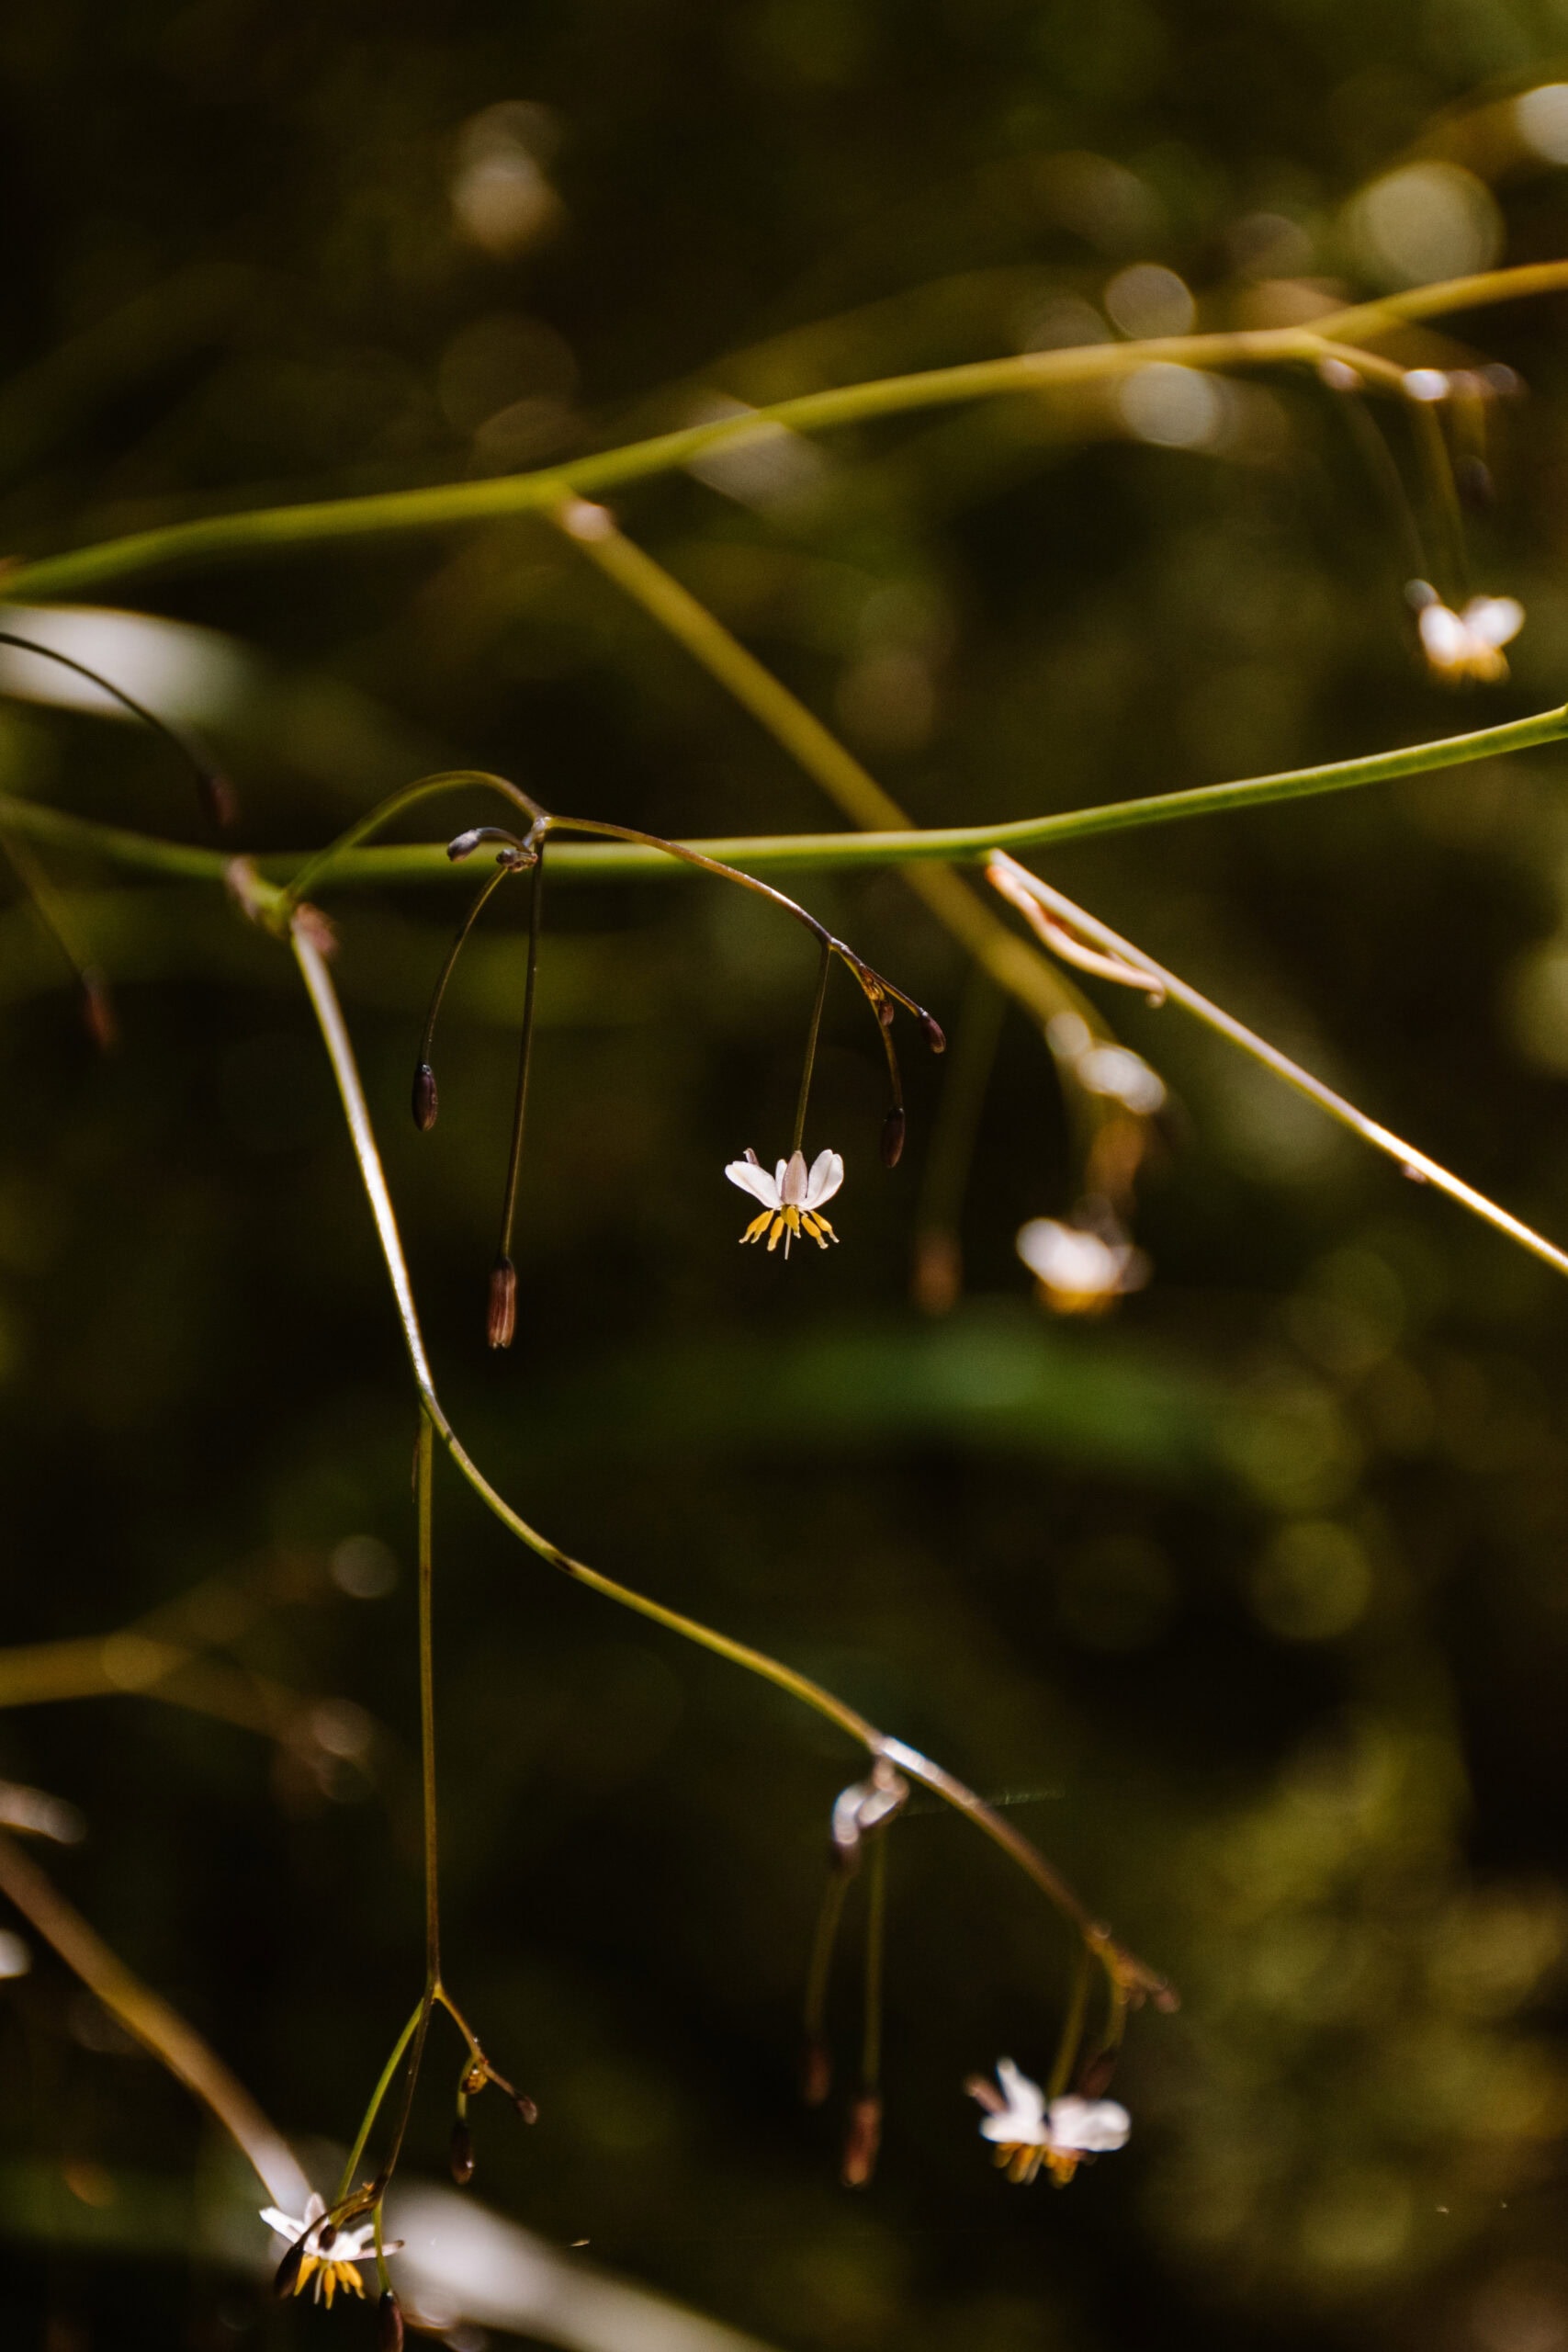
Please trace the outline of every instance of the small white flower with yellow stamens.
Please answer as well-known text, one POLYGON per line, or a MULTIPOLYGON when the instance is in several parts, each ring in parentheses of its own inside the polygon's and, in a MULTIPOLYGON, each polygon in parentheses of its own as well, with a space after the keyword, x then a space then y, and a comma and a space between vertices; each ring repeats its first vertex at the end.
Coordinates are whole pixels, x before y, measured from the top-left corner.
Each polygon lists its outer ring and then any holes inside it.
POLYGON ((1016 2185, 1032 2181, 1044 2165, 1060 2185, 1071 2179, 1080 2161, 1124 2146, 1132 2125, 1127 2110, 1117 2102, 1065 2096, 1047 2100, 1040 2086, 1021 2072, 1010 2059, 1002 2058, 996 2068, 999 2090, 983 2076, 971 2076, 964 2088, 987 2111, 978 2129, 997 2148, 996 2161, 1016 2185))
POLYGON ((1046 1304, 1057 1314, 1095 1315, 1105 1312, 1122 1294, 1143 1287, 1150 1272, 1148 1259, 1128 1242, 1108 1238, 1086 1227, 1039 1217, 1025 1224, 1016 1237, 1017 1253, 1036 1277, 1046 1304))
POLYGON ((1417 628, 1424 654, 1433 674, 1448 683, 1471 679, 1482 683, 1497 683, 1508 675, 1508 664, 1501 649, 1517 636, 1526 618, 1522 604, 1511 597, 1477 596, 1470 599, 1460 613, 1450 609, 1426 582, 1412 582, 1408 594, 1417 608, 1417 628))
POLYGON ((727 1178, 763 1204, 762 1213, 752 1221, 741 1238, 743 1243, 760 1241, 766 1233, 770 1253, 783 1236, 786 1259, 792 1239, 804 1232, 823 1249, 838 1237, 819 1209, 841 1186, 845 1168, 840 1154, 825 1149, 808 1168, 802 1151, 796 1148, 787 1161, 781 1159, 771 1176, 749 1148, 744 1158, 726 1166, 727 1178))
MULTIPOLYGON (((261 2219, 274 2233, 301 2253, 291 2280, 280 2272, 279 2293, 298 2295, 313 2277, 315 2301, 324 2300, 330 2308, 338 2287, 362 2299, 365 2291, 358 2266, 376 2261, 374 2221, 356 2227, 334 2230, 329 2222, 323 2227, 327 2210, 320 2195, 312 2192, 301 2219, 294 2219, 273 2206, 262 2211, 261 2219)), ((382 2253, 387 2256, 400 2250, 401 2241, 383 2241, 382 2253)))

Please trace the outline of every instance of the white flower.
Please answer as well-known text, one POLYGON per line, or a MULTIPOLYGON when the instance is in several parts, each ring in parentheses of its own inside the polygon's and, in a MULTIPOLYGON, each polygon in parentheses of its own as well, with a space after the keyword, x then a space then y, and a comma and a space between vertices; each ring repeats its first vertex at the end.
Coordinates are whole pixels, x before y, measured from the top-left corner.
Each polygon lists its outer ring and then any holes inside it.
POLYGON ((758 1242, 766 1232, 771 1253, 783 1235, 786 1259, 792 1239, 804 1231, 823 1249, 837 1237, 819 1207, 841 1187, 845 1169, 840 1154, 825 1149, 808 1169, 803 1153, 797 1148, 787 1161, 781 1159, 771 1177, 749 1148, 744 1158, 726 1166, 728 1179, 763 1203, 762 1214, 754 1219, 741 1238, 743 1242, 758 1242))
POLYGON ((885 1758, 877 1758, 867 1779, 843 1789, 833 1804, 830 1826, 831 1849, 840 1866, 850 1872, 859 1869, 861 1840, 896 1816, 908 1798, 908 1784, 885 1758))
MULTIPOLYGON (((296 2220, 272 2206, 263 2211, 260 2218, 277 2235, 294 2245, 308 2242, 291 2290, 298 2295, 313 2275, 315 2301, 326 2300, 329 2309, 338 2286, 363 2299, 364 2288, 357 2266, 376 2261, 374 2221, 356 2227, 321 2231, 327 2209, 319 2194, 311 2193, 302 2219, 296 2220)), ((383 2241, 383 2254, 400 2251, 401 2241, 383 2241)))
POLYGON ((1014 2183, 1028 2183, 1044 2165, 1060 2184, 1069 2180, 1082 2159, 1122 2148, 1129 2136, 1132 2119, 1119 2102, 1065 2096, 1047 2101, 1040 2086, 1022 2073, 1010 2059, 1002 2058, 996 2068, 1000 2092, 986 2077, 971 2077, 965 2088, 987 2110, 980 2126, 981 2134, 998 2147, 997 2163, 1006 2167, 1014 2183))
POLYGON ((1147 1258, 1129 1243, 1109 1239, 1083 1227, 1039 1217, 1029 1222, 1018 1232, 1015 1244, 1019 1256, 1036 1276, 1046 1302, 1055 1313, 1091 1315, 1105 1311, 1120 1295, 1144 1286, 1150 1271, 1147 1258))
POLYGON ((1492 684, 1506 677, 1509 667, 1501 649, 1517 634, 1525 620, 1524 607, 1514 597, 1472 597, 1458 614, 1434 597, 1419 609, 1417 627, 1423 650, 1432 673, 1446 681, 1473 680, 1492 684))

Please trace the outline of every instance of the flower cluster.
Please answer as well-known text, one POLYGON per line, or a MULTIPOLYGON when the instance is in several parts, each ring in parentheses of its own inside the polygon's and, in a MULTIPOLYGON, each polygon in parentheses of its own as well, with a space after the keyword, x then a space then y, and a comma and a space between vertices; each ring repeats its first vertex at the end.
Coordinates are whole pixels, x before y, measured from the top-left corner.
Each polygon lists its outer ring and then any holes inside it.
POLYGON ((1032 2182, 1043 2165, 1059 2186, 1071 2180, 1079 2164, 1123 2147, 1131 2131, 1131 2118, 1118 2101, 1064 2096, 1047 2099, 1040 2086, 1023 2074, 1010 2058, 1001 2058, 996 2070, 999 2089, 984 2076, 972 2076, 964 2086, 986 2111, 979 2127, 982 2136, 996 2146, 996 2161, 1016 2185, 1032 2182))
POLYGON ((787 1160, 781 1159, 771 1177, 750 1148, 742 1159, 728 1164, 724 1171, 729 1180, 762 1203, 762 1212, 753 1219, 741 1238, 742 1244, 760 1241, 766 1233, 768 1249, 771 1253, 783 1237, 787 1259, 792 1239, 805 1233, 823 1249, 838 1238, 821 1211, 821 1204, 832 1198, 843 1183, 844 1161, 838 1153, 825 1149, 808 1168, 803 1152, 796 1148, 787 1160))

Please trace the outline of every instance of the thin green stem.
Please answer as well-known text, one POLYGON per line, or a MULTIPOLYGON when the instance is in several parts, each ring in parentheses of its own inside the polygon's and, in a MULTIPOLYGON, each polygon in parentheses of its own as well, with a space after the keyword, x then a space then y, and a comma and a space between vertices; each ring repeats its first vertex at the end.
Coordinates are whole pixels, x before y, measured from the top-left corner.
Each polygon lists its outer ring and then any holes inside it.
POLYGON ((436 1395, 396 1219, 346 1025, 326 961, 307 931, 294 927, 292 948, 322 1035, 383 1253, 415 1385, 430 1422, 461 1475, 492 1514, 535 1554, 573 1581, 784 1690, 846 1733, 874 1758, 883 1757, 960 1812, 1003 1850, 1072 1922, 1111 1977, 1167 2006, 1175 2000, 1161 1978, 1116 1942, 1051 1863, 996 1810, 943 1767, 881 1731, 857 1710, 788 1665, 616 1582, 568 1555, 534 1528, 499 1494, 463 1447, 436 1395))
POLYGON ((428 1999, 423 1996, 403 2028, 383 2068, 359 2127, 358 2132, 340 2175, 333 2204, 334 2211, 348 2197, 364 2154, 372 2129, 402 2060, 416 2034, 420 2033, 428 2013, 428 1999))
POLYGON ((545 511, 572 495, 586 496, 687 466, 695 458, 743 442, 772 425, 808 433, 991 397, 1043 394, 1087 382, 1112 379, 1156 362, 1217 369, 1314 363, 1327 350, 1384 333, 1405 322, 1568 288, 1568 262, 1481 274, 1357 306, 1303 327, 1171 337, 1020 355, 808 393, 734 417, 704 423, 533 473, 197 519, 166 526, 17 566, 0 583, 8 601, 57 597, 109 581, 197 560, 252 556, 545 511))
POLYGON ((422 1410, 417 1438, 415 1475, 418 1565, 418 1621, 426 2002, 435 1996, 440 1981, 437 1794, 434 1733, 433 1601, 433 1488, 434 1433, 428 1415, 422 1410))
MULTIPOLYGON (((708 839, 654 846, 629 829, 592 828, 621 835, 615 848, 552 848, 552 872, 577 884, 670 876, 672 857, 707 870, 719 868, 750 883, 757 873, 776 869, 823 871, 984 860, 991 850, 1040 848, 1196 817, 1231 813, 1314 795, 1359 788, 1540 748, 1568 737, 1568 708, 1555 708, 1493 727, 1370 755, 1014 821, 958 827, 708 839)), ((209 883, 225 883, 235 861, 224 854, 98 824, 13 795, 0 794, 0 828, 131 869, 209 883)), ((462 877, 442 842, 334 851, 330 875, 334 886, 381 887, 462 877)), ((1017 985, 987 953, 983 959, 995 978, 1038 998, 1032 967, 1041 963, 1030 946, 1003 931, 1017 985)), ((260 855, 254 864, 264 878, 299 881, 304 853, 260 855)), ((977 923, 953 926, 977 955, 978 926, 994 922, 987 910, 961 891, 977 923)), ((1052 992, 1048 1010, 1064 1009, 1060 991, 1052 992)))
POLYGON ((827 2003, 832 1960, 848 1886, 848 1877, 842 1867, 833 1860, 829 1868, 818 1917, 807 1973, 803 2012, 803 2030, 808 2052, 826 2044, 827 2003))
POLYGON ((455 770, 421 778, 385 797, 330 843, 309 855, 288 882, 286 894, 289 904, 298 904, 350 852, 412 806, 456 789, 477 786, 498 793, 534 821, 543 814, 528 795, 508 779, 487 771, 455 770))
POLYGON ((792 1155, 802 1150, 810 1091, 831 961, 831 950, 825 942, 821 952, 818 977, 808 1030, 791 1148, 792 1155))
POLYGON ((435 1028, 446 989, 462 951, 481 911, 498 888, 517 870, 514 865, 501 863, 477 894, 448 951, 431 998, 420 1050, 420 1062, 424 1065, 432 1063, 435 1028))
MULTIPOLYGON (((883 2032, 883 1996, 886 1936, 886 1837, 885 1829, 871 1837, 868 1867, 868 1900, 865 1949, 864 2005, 861 2071, 862 2091, 869 2095, 878 2088, 881 2072, 883 2032)), ((1082 1955, 1086 1965, 1092 1965, 1086 1949, 1082 1955)))
POLYGON ((1438 402, 1411 401, 1413 430, 1443 543, 1450 577, 1446 583, 1454 609, 1461 607, 1470 594, 1468 540, 1447 437, 1438 402))
POLYGON ((530 887, 529 920, 525 980, 514 1113, 502 1209, 499 1257, 503 1260, 510 1258, 523 1156, 533 1045, 544 887, 545 842, 539 840, 530 887))
POLYGON ((1560 1272, 1568 1275, 1568 1254, 1429 1158, 1383 1127, 1145 953, 1032 874, 1026 878, 1039 903, 1100 945, 1148 975, 1174 1002, 1259 1063, 1371 1147, 1393 1160, 1406 1176, 1433 1186, 1560 1272))
MULTIPOLYGON (((1087 2013, 1093 1969, 1089 1952, 1082 1948, 1075 1956, 1073 1978, 1067 2007, 1045 2094, 1047 2102, 1062 2095, 1066 2090, 1082 2038, 1087 2013)), ((1115 1996, 1115 1987, 1112 1982, 1111 1996, 1115 1996)))

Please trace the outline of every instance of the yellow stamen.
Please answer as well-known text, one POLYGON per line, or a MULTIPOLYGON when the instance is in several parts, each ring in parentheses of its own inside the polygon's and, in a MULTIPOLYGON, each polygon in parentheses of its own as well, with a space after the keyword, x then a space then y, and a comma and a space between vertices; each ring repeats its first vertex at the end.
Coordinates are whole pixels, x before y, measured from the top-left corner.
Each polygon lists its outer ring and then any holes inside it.
POLYGON ((313 2256, 308 2256, 303 2258, 293 2290, 296 2296, 300 2292, 312 2274, 320 2266, 320 2258, 313 2256))
POLYGON ((329 2262, 322 2265, 322 2284, 327 2308, 331 2309, 336 2283, 338 2267, 329 2262))
POLYGON ((759 1240, 766 1230, 773 1213, 764 1209, 750 1225, 741 1238, 742 1245, 759 1240))
POLYGON ((774 1215, 767 1246, 770 1254, 773 1251, 785 1228, 784 1213, 782 1211, 774 1215))

